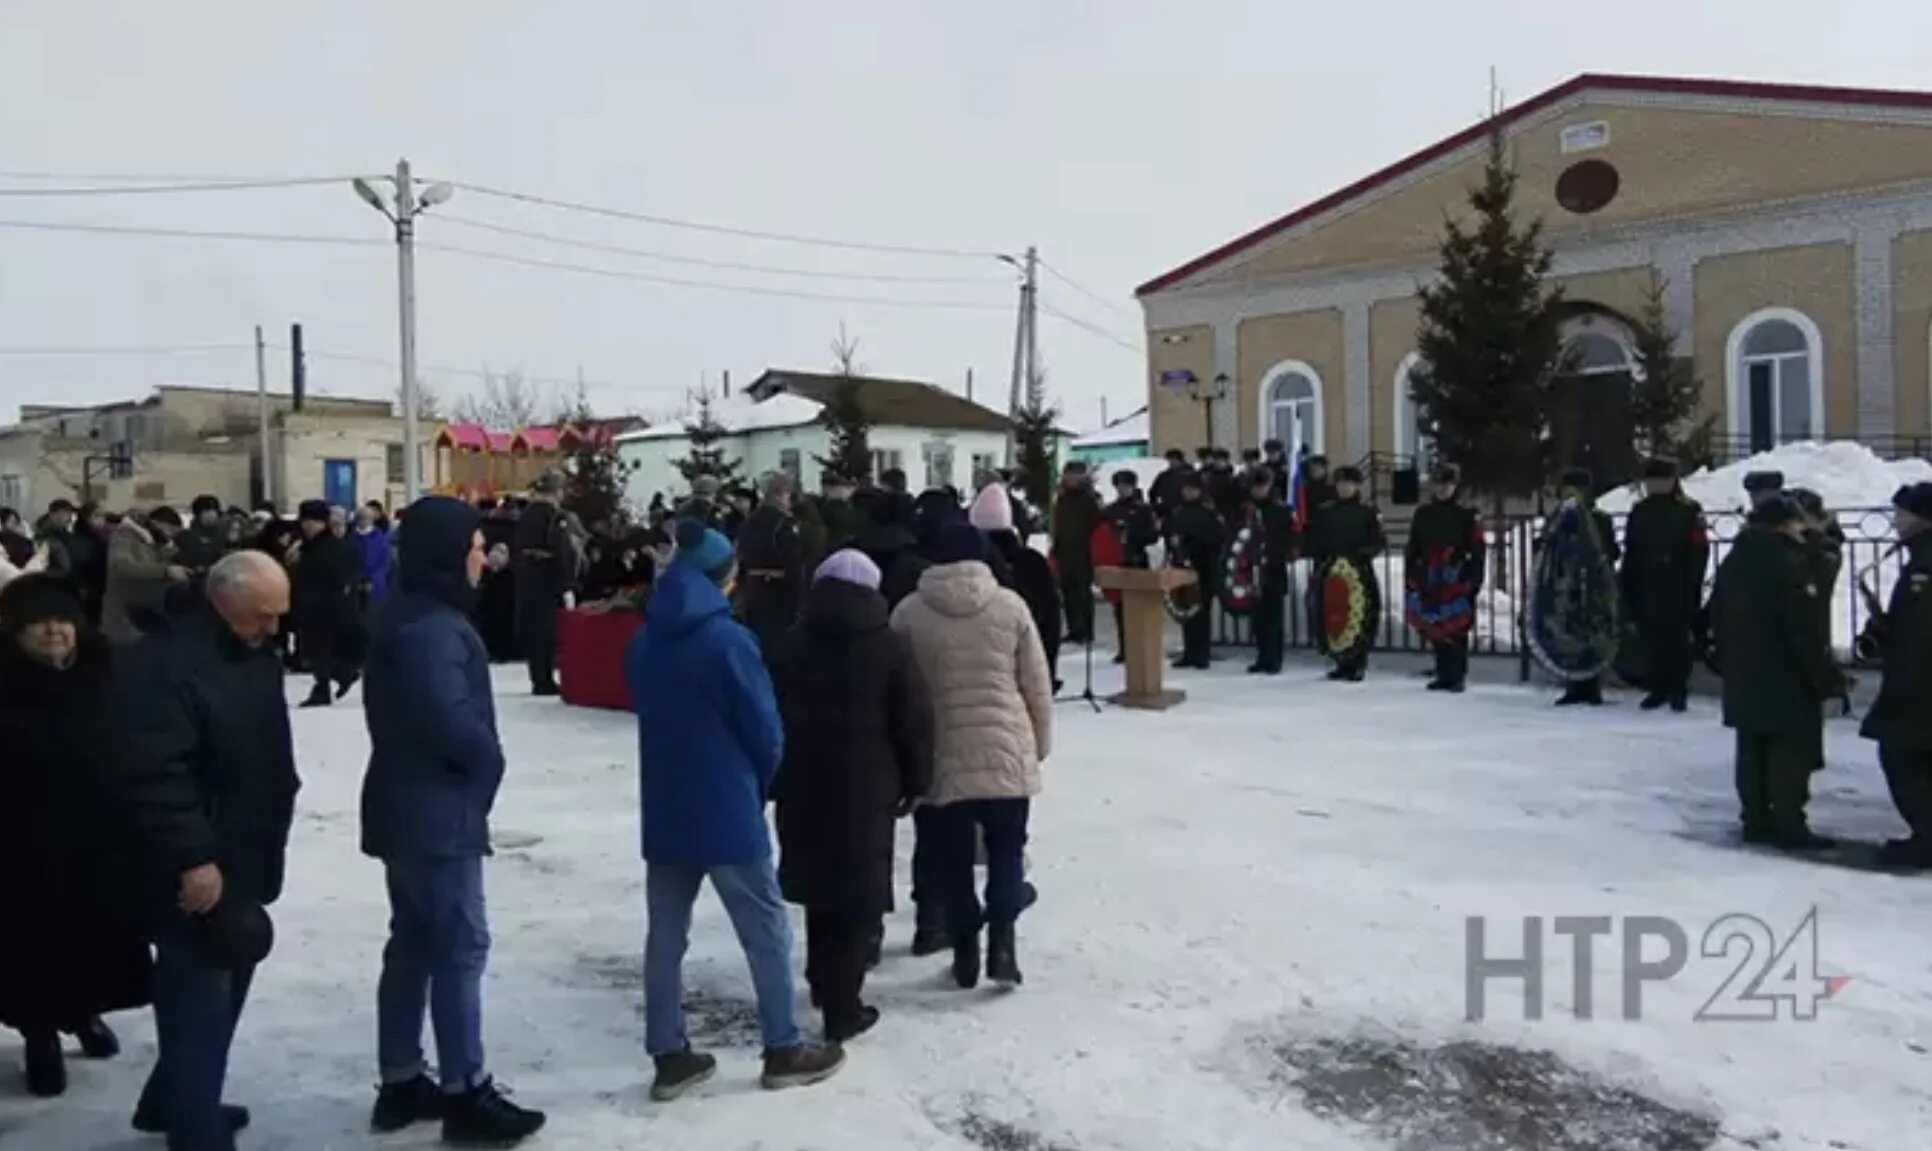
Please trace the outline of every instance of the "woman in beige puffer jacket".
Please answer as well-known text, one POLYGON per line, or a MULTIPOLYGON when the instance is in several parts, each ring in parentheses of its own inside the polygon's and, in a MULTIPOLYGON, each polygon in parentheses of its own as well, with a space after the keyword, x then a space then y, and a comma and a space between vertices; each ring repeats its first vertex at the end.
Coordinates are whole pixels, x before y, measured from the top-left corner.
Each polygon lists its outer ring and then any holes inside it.
POLYGON ((977 985, 980 966, 980 927, 987 927, 987 975, 998 983, 1019 984, 1014 923, 1028 900, 1023 864, 1031 797, 1041 791, 1041 763, 1051 750, 1052 680, 1038 631, 1022 598, 998 584, 985 560, 987 545, 982 533, 963 522, 945 527, 917 589, 892 614, 891 629, 907 637, 930 692, 934 714, 934 779, 927 796, 932 878, 944 905, 957 982, 965 988, 977 985), (983 837, 988 870, 984 910, 972 886, 976 844, 983 837))

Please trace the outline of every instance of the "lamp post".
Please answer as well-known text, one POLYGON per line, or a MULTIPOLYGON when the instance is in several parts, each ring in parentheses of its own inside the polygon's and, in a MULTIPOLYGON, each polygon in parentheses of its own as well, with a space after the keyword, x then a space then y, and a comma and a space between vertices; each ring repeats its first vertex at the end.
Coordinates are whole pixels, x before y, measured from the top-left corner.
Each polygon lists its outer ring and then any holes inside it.
POLYGON ((455 189, 448 183, 433 183, 418 196, 414 189, 409 161, 399 159, 393 181, 393 205, 368 181, 358 177, 351 182, 358 196, 390 220, 394 228, 398 251, 401 399, 404 423, 404 503, 411 503, 421 494, 420 455, 418 424, 418 384, 416 368, 416 323, 414 255, 414 219, 427 209, 447 201, 455 189))
POLYGON ((1193 386, 1193 398, 1203 404, 1206 436, 1206 446, 1215 447, 1214 422, 1213 414, 1215 402, 1227 399, 1230 391, 1231 383, 1227 373, 1218 373, 1211 382, 1205 384, 1197 378, 1193 386))

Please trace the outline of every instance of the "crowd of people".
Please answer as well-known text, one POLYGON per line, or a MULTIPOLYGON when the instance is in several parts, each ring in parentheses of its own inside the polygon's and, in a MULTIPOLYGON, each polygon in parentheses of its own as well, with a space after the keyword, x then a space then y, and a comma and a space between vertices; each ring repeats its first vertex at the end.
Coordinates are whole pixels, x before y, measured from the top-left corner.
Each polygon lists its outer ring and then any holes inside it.
MULTIPOLYGON (((27 876, 0 959, 0 1023, 21 1032, 31 1092, 64 1092, 68 1038, 86 1058, 114 1058, 120 1043, 102 1016, 152 1004, 160 1054, 132 1116, 176 1151, 229 1151, 249 1112, 223 1100, 229 1048, 256 969, 270 953, 299 781, 284 679, 295 668, 313 679, 303 706, 332 706, 359 683, 371 748, 361 801, 361 850, 382 863, 391 925, 376 989, 377 1132, 434 1120, 455 1145, 509 1145, 541 1129, 545 1115, 511 1101, 487 1070, 480 999, 491 944, 483 878, 491 812, 505 772, 489 664, 520 657, 537 695, 556 692, 555 611, 576 601, 645 612, 624 659, 638 730, 647 935, 642 964, 653 1098, 669 1102, 717 1073, 716 1059, 688 1042, 681 975, 696 897, 708 880, 733 923, 757 992, 766 1088, 812 1085, 839 1072, 849 1043, 880 1023, 863 994, 867 970, 882 962, 898 820, 912 822, 913 956, 947 955, 958 986, 1020 985, 1018 921, 1040 896, 1027 874, 1028 822, 1051 748, 1059 644, 1093 642, 1096 563, 1147 564, 1156 545, 1223 601, 1238 578, 1256 631, 1256 675, 1279 672, 1291 561, 1376 557, 1386 540, 1357 474, 1271 446, 1237 471, 1225 453, 1173 454, 1147 497, 1124 470, 1102 504, 1083 464, 1067 464, 1045 522, 1000 478, 912 495, 896 472, 870 486, 829 474, 809 497, 786 472, 762 476, 755 496, 703 478, 675 509, 656 499, 643 524, 580 523, 545 476, 525 501, 488 506, 426 496, 395 517, 304 502, 291 521, 196 500, 187 523, 166 507, 112 517, 56 501, 34 529, 0 513, 0 864, 27 876), (804 910, 804 977, 824 1038, 808 1042, 795 1015, 788 901, 804 910), (434 1074, 421 1042, 426 1018, 435 1038, 434 1074)), ((1753 510, 1701 603, 1709 537, 1669 461, 1652 460, 1620 543, 1583 472, 1562 477, 1635 623, 1646 657, 1646 708, 1682 709, 1698 651, 1723 674, 1723 720, 1735 730, 1744 839, 1802 852, 1826 845, 1805 823, 1810 773, 1823 766, 1823 706, 1846 692, 1828 634, 1843 539, 1817 499, 1764 472, 1749 477, 1753 510)), ((1883 660, 1884 680, 1863 725, 1912 834, 1880 853, 1893 866, 1932 867, 1932 723, 1923 656, 1932 621, 1932 483, 1895 496, 1905 572, 1859 644, 1883 660)), ((1465 596, 1481 585, 1484 532, 1443 467, 1412 522, 1404 558, 1411 591, 1452 567, 1465 596)), ((1434 689, 1460 692, 1467 672, 1467 637, 1435 636, 1434 689)), ((1187 615, 1179 665, 1207 665, 1210 612, 1187 615)), ((1598 682, 1573 681, 1559 703, 1601 703, 1598 682)), ((1338 655, 1331 680, 1360 681, 1365 660, 1338 655)))

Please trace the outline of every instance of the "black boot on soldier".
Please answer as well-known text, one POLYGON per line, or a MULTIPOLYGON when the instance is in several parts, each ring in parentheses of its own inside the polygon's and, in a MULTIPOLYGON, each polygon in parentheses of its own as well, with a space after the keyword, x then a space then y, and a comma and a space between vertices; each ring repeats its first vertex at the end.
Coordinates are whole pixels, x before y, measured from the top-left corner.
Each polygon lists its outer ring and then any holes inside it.
POLYGON ((99 1016, 91 1016, 71 1032, 77 1039, 86 1058, 94 1060, 109 1060, 119 1055, 121 1046, 117 1036, 99 1016))
POLYGON ((969 936, 961 937, 956 934, 953 940, 953 955, 952 970, 955 981, 960 988, 970 990, 977 987, 981 972, 981 952, 979 936, 976 932, 969 936))
POLYGON ((941 953, 951 948, 951 941, 943 916, 943 909, 933 902, 929 901, 916 907, 915 929, 911 946, 911 954, 916 957, 924 957, 941 953))
POLYGON ((66 1092, 68 1080, 59 1033, 36 1033, 25 1037, 24 1046, 26 1085, 30 1095, 44 1098, 60 1096, 66 1092))
POLYGON ((1024 980, 1017 961, 1016 924, 1010 923, 989 925, 986 964, 986 976, 996 984, 1008 987, 1019 986, 1024 980))

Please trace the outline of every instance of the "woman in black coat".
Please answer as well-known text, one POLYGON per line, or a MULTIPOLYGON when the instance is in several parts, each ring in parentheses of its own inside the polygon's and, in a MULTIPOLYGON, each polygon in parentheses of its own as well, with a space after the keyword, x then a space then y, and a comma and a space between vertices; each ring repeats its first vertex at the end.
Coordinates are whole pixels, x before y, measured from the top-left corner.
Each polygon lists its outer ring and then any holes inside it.
POLYGON ((118 1041, 99 1016, 149 1003, 150 959, 135 900, 128 895, 141 881, 139 866, 127 850, 131 828, 116 798, 114 726, 106 712, 109 647, 84 621, 84 608, 71 583, 48 575, 18 577, 0 593, 0 806, 0 873, 17 879, 0 921, 0 1024, 20 1032, 25 1042, 28 1089, 37 1096, 59 1095, 67 1086, 61 1035, 75 1035, 88 1058, 108 1058, 118 1053, 118 1041))
POLYGON ((930 699, 906 641, 891 632, 877 566, 854 548, 835 553, 820 566, 806 595, 800 621, 775 643, 770 667, 784 725, 784 755, 773 789, 781 854, 779 878, 786 899, 806 908, 807 979, 830 1041, 851 1039, 877 1023, 878 1012, 861 1001, 868 949, 891 905, 894 820, 928 789, 931 779, 932 719, 930 699))

